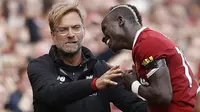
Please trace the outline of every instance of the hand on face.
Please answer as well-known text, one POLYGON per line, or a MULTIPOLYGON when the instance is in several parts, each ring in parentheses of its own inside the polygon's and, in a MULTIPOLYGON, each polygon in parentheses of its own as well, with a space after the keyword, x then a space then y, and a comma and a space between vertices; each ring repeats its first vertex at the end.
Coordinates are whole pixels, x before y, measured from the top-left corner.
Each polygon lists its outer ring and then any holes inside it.
POLYGON ((111 85, 116 86, 118 83, 111 80, 113 79, 117 77, 118 77, 122 76, 122 72, 120 68, 118 67, 120 66, 115 66, 113 67, 101 76, 101 77, 96 80, 96 86, 98 90, 100 90, 104 89, 109 85, 111 85))
POLYGON ((126 70, 123 74, 123 82, 126 89, 131 90, 131 85, 135 80, 136 82, 137 78, 135 70, 126 70))

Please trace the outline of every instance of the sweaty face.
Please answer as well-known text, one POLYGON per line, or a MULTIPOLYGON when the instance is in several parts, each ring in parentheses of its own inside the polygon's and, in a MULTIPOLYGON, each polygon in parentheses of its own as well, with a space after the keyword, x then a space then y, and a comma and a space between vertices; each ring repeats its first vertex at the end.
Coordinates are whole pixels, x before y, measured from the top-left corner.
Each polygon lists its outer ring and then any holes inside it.
POLYGON ((105 44, 115 52, 120 50, 123 49, 124 49, 124 40, 123 33, 122 29, 118 26, 117 22, 110 22, 104 21, 102 24, 102 30, 104 34, 104 36, 102 40, 105 44))
POLYGON ((53 39, 54 43, 57 47, 58 48, 67 53, 75 53, 79 51, 82 46, 82 42, 84 35, 84 31, 80 16, 79 16, 77 12, 70 12, 66 14, 61 18, 60 23, 55 29, 54 27, 53 35, 53 39))

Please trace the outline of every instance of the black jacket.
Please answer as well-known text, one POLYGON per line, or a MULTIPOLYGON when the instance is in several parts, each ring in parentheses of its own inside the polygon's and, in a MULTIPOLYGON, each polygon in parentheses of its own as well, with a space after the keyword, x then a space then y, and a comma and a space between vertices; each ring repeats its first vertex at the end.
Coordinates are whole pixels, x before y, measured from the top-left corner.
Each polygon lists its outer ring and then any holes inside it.
POLYGON ((119 85, 115 87, 108 87, 107 89, 100 91, 94 91, 91 86, 92 78, 99 77, 105 72, 109 69, 107 65, 104 61, 100 61, 94 58, 92 54, 87 48, 83 47, 82 48, 83 53, 86 61, 79 66, 70 66, 63 63, 59 57, 55 46, 52 47, 49 53, 31 61, 28 66, 28 74, 31 84, 33 92, 33 103, 35 112, 110 112, 110 101, 114 104, 120 109, 125 112, 146 112, 146 103, 142 101, 131 92, 125 91, 123 84, 119 82, 119 85))

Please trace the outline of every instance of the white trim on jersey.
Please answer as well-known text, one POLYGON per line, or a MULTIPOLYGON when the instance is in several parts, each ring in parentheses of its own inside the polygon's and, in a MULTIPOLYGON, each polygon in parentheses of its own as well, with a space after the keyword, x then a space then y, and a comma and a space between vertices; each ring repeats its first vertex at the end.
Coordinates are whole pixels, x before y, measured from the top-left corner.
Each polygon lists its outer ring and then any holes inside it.
POLYGON ((133 42, 132 49, 133 49, 138 38, 140 34, 143 30, 147 28, 148 27, 143 27, 141 28, 137 31, 133 42))
POLYGON ((189 86, 191 89, 192 85, 192 79, 189 73, 189 69, 187 65, 186 66, 186 61, 183 56, 183 55, 180 50, 176 47, 175 47, 177 51, 180 55, 182 60, 182 64, 183 64, 185 70, 185 74, 189 82, 189 86))
POLYGON ((146 76, 147 76, 147 78, 151 77, 159 68, 155 68, 153 69, 149 72, 148 72, 146 76))

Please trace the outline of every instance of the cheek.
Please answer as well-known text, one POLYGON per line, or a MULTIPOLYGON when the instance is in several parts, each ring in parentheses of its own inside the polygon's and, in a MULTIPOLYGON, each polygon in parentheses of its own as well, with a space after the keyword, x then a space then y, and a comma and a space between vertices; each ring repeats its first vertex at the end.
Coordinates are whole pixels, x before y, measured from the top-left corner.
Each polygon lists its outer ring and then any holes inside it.
POLYGON ((61 45, 65 43, 66 42, 62 39, 58 37, 55 37, 53 38, 54 44, 59 45, 57 44, 61 45))
POLYGON ((76 35, 76 36, 80 42, 81 41, 82 41, 84 37, 84 33, 81 34, 76 35))
POLYGON ((120 38, 116 36, 113 37, 115 38, 111 38, 112 42, 116 44, 116 43, 119 44, 123 42, 124 41, 120 38))
POLYGON ((120 38, 116 38, 113 40, 113 44, 118 48, 124 47, 124 40, 120 38))

